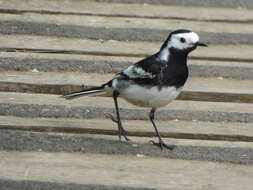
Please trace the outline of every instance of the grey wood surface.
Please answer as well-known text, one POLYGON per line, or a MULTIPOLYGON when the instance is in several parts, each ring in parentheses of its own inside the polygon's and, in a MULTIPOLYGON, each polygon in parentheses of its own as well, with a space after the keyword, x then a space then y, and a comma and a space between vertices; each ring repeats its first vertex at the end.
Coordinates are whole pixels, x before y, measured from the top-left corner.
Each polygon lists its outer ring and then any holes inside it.
POLYGON ((251 189, 253 184, 252 180, 253 148, 253 33, 253 4, 251 0, 200 1, 184 0, 179 1, 171 0, 81 0, 28 0, 24 1, 14 0, 0 0, 0 188, 5 190, 50 189, 76 190, 81 189, 125 189, 129 190, 156 189, 175 189, 179 190, 198 189, 251 189), (169 32, 178 28, 188 28, 200 34, 201 40, 208 42, 210 47, 196 50, 189 58, 190 77, 180 97, 163 109, 158 110, 156 118, 159 130, 167 143, 177 145, 174 151, 161 150, 151 145, 150 140, 157 140, 148 117, 149 109, 134 107, 123 100, 119 102, 123 123, 132 142, 119 143, 115 124, 105 117, 105 113, 114 113, 113 100, 109 97, 89 97, 71 101, 63 100, 59 95, 98 85, 110 79, 116 73, 139 60, 156 52, 169 32))

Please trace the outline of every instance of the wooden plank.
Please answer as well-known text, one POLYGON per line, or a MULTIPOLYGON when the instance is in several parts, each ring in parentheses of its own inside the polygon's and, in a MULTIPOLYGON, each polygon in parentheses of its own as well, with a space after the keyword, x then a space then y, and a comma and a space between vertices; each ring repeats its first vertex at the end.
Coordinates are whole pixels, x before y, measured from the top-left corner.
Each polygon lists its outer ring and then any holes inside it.
MULTIPOLYGON (((170 121, 161 121, 157 122, 161 136, 166 138, 187 139, 212 140, 227 141, 236 141, 253 142, 253 129, 252 124, 246 123, 229 123, 213 122, 215 123, 196 121, 183 121, 174 120, 170 121)), ((41 132, 55 132, 81 134, 92 134, 113 135, 117 135, 116 126, 108 119, 71 119, 35 118, 22 118, 10 116, 0 116, 0 129, 15 130, 41 132)), ((140 121, 128 120, 123 123, 128 135, 128 136, 151 137, 156 137, 154 130, 149 121, 140 121)))
MULTIPOLYGON (((139 137, 131 138, 133 142, 120 142, 117 136, 101 135, 78 134, 54 133, 44 133, 9 130, 0 130, 0 146, 1 150, 33 151, 58 152, 76 152, 89 153, 131 155, 141 154, 144 156, 161 157, 179 159, 212 161, 227 162, 239 164, 253 164, 253 152, 251 148, 244 147, 224 146, 225 141, 220 141, 219 146, 201 146, 196 143, 194 147, 188 144, 176 146, 173 151, 167 150, 163 151, 150 143, 150 138, 139 137)), ((173 143, 172 139, 163 138, 165 142, 171 144, 173 143)), ((157 136, 151 140, 157 141, 157 136)), ((196 140, 201 144, 202 141, 196 140)), ((213 141, 215 145, 216 141, 213 141)))
MULTIPOLYGON (((0 100, 1 103, 12 103, 23 104, 27 103, 32 104, 42 105, 46 103, 52 105, 64 105, 68 107, 71 106, 77 106, 82 105, 98 107, 113 107, 113 101, 111 98, 103 97, 85 97, 77 99, 69 100, 62 99, 59 95, 35 94, 21 93, 17 93, 1 92, 0 95, 1 99, 0 100), (37 101, 31 101, 35 99, 37 101), (93 100, 96 99, 96 101, 93 100)), ((178 110, 183 110, 187 108, 195 110, 199 110, 206 111, 204 110, 214 111, 218 111, 218 110, 226 112, 253 113, 252 109, 253 105, 252 104, 236 103, 219 103, 205 102, 183 101, 174 101, 165 108, 169 109, 172 108, 178 110)), ((120 103, 122 107, 141 110, 142 108, 134 106, 120 99, 120 103)))
MULTIPOLYGON (((100 85, 110 80, 115 75, 109 74, 104 74, 97 76, 97 73, 66 73, 32 72, 4 72, 0 77, 0 91, 19 92, 37 93, 58 94, 66 94, 70 93, 74 91, 78 91, 100 85)), ((225 79, 215 78, 202 78, 190 77, 187 83, 184 88, 184 90, 178 99, 181 100, 209 101, 224 102, 236 102, 253 103, 253 95, 252 80, 225 79)))
MULTIPOLYGON (((56 133, 54 132, 75 134, 77 131, 77 135, 86 134, 87 136, 91 129, 94 133, 90 136, 110 139, 112 135, 116 134, 113 132, 109 134, 109 130, 114 131, 116 130, 116 126, 109 120, 105 119, 82 119, 60 118, 29 118, 10 116, 0 116, 0 121, 1 129, 28 131, 37 131, 49 133, 56 133), (108 136, 101 135, 105 130, 108 134, 108 136), (106 125, 99 126, 104 123, 106 125)), ((246 136, 252 134, 252 124, 248 123, 226 122, 212 122, 190 121, 171 120, 169 121, 156 121, 159 131, 163 135, 171 131, 178 132, 182 131, 191 133, 210 134, 222 134, 226 135, 229 134, 236 135, 240 134, 246 136)), ((216 147, 241 148, 253 148, 253 143, 248 143, 244 141, 237 141, 207 140, 185 139, 171 137, 167 140, 174 144, 180 146, 193 146, 216 147)), ((123 121, 123 124, 128 133, 132 131, 136 132, 135 136, 131 136, 132 140, 139 143, 147 143, 153 135, 150 135, 144 138, 144 133, 142 133, 142 138, 135 137, 142 132, 154 132, 150 122, 146 121, 129 120, 127 121, 123 121)))
MULTIPOLYGON (((31 51, 35 50, 35 52, 67 53, 82 54, 104 55, 125 56, 134 56, 141 57, 153 54, 159 50, 161 43, 155 42, 127 42, 108 40, 109 41, 104 41, 85 39, 81 39, 53 37, 21 35, 0 35, 0 51, 31 51)), ((253 46, 247 45, 211 45, 207 48, 199 48, 191 54, 191 57, 197 59, 202 59, 236 61, 248 61, 252 62, 253 60, 251 55, 253 46), (241 51, 242 48, 245 51, 241 51)))
MULTIPOLYGON (((62 118, 46 118, 40 117, 34 118, 26 117, 4 116, 0 116, 0 124, 2 132, 4 129, 11 130, 29 131, 49 133, 59 133, 67 135, 84 135, 104 139, 118 139, 114 132, 118 127, 108 119, 103 118, 97 119, 84 119, 62 118)), ((167 132, 183 132, 205 134, 215 134, 226 135, 230 134, 230 138, 233 135, 249 136, 252 132, 252 123, 224 122, 214 122, 192 121, 173 120, 163 121, 156 120, 159 130, 165 140, 179 146, 192 146, 215 147, 240 148, 253 148, 253 143, 249 143, 245 141, 214 140, 210 140, 206 139, 202 140, 188 138, 186 139, 171 137, 165 138, 167 132)), ((124 127, 127 131, 128 136, 131 135, 131 140, 137 143, 146 143, 151 139, 156 139, 153 136, 154 130, 149 121, 133 120, 123 121, 124 127), (144 134, 148 134, 145 132, 153 132, 152 135, 144 137, 144 134), (129 134, 129 132, 135 132, 135 134, 129 134)))
POLYGON ((1 0, 0 5, 0 9, 4 12, 14 13, 35 12, 57 14, 61 14, 65 13, 69 14, 102 15, 112 16, 131 17, 162 18, 166 19, 171 18, 178 18, 188 20, 220 21, 239 22, 252 22, 253 14, 251 10, 239 9, 221 8, 199 7, 191 7, 173 6, 142 4, 128 4, 127 6, 123 3, 99 3, 91 1, 72 1, 68 0, 62 1, 55 1, 47 0, 42 2, 38 0, 29 0, 25 2, 21 2, 17 0, 5 1, 1 0), (178 12, 182 13, 179 16, 178 12))
MULTIPOLYGON (((51 24, 45 23, 21 22, 17 21, 0 21, 1 28, 0 31, 1 34, 19 34, 34 35, 51 36, 55 36, 71 38, 83 38, 105 40, 132 41, 163 41, 165 36, 166 36, 172 31, 167 29, 166 30, 162 30, 158 28, 149 29, 143 28, 129 28, 125 29, 121 28, 97 27, 84 26, 62 25, 51 24)), ((212 42, 212 44, 239 44, 252 45, 252 41, 250 40, 253 36, 252 34, 230 33, 222 33, 202 32, 198 32, 202 40, 212 42)))
POLYGON ((227 33, 234 33, 247 34, 253 32, 253 28, 251 24, 247 23, 238 23, 214 22, 192 21, 187 20, 171 19, 158 19, 141 18, 111 17, 104 16, 86 15, 64 15, 58 14, 54 15, 50 14, 28 13, 20 14, 0 14, 0 20, 3 21, 29 22, 43 24, 47 23, 50 24, 54 24, 58 26, 62 25, 81 26, 97 27, 116 28, 128 29, 135 28, 144 29, 142 28, 148 29, 171 30, 175 30, 179 28, 189 28, 194 31, 198 32, 227 33))
MULTIPOLYGON (((14 71, 2 72, 0 78, 0 82, 24 83, 31 84, 60 85, 70 85, 99 86, 102 84, 107 82, 113 78, 115 74, 104 74, 90 73, 68 72, 61 73, 53 72, 39 72, 35 70, 33 72, 32 70, 29 72, 24 72, 14 71)), ((194 77, 190 76, 187 81, 184 87, 184 90, 189 91, 215 92, 234 93, 238 93, 253 94, 253 89, 252 85, 253 81, 249 79, 239 80, 240 79, 225 78, 205 77, 207 78, 199 77, 194 77)))
MULTIPOLYGON (((77 91, 79 91, 94 87, 94 86, 79 85, 57 84, 56 85, 52 84, 40 84, 24 83, 4 82, 0 82, 0 91, 6 92, 10 92, 33 93, 54 94, 63 95, 68 94, 77 91)), ((253 101, 252 94, 246 93, 237 93, 239 92, 231 93, 224 92, 196 91, 186 91, 186 90, 181 92, 177 99, 178 100, 200 101, 213 102, 220 102, 243 103, 253 103, 253 101)))
MULTIPOLYGON (((122 69, 125 66, 121 63, 129 64, 133 64, 141 59, 138 57, 132 57, 126 56, 128 57, 120 56, 108 56, 90 55, 66 54, 62 54, 40 53, 18 52, 0 52, 1 59, 2 58, 16 58, 22 60, 28 59, 43 60, 47 59, 50 60, 65 60, 71 63, 71 61, 79 61, 83 62, 88 61, 92 61, 95 63, 100 61, 117 62, 118 65, 119 63, 122 69)), ((234 62, 224 61, 200 60, 196 60, 189 58, 188 65, 197 65, 195 66, 202 65, 200 66, 208 65, 216 67, 229 67, 227 68, 235 67, 239 67, 238 69, 242 68, 251 69, 253 68, 253 64, 250 62, 234 62)))
POLYGON ((173 188, 185 189, 185 186, 192 189, 196 189, 206 187, 214 189, 221 189, 242 188, 246 190, 251 188, 253 174, 252 166, 248 166, 228 164, 196 161, 187 161, 163 158, 157 159, 147 157, 141 158, 134 156, 108 155, 69 153, 56 153, 34 152, 10 152, 0 151, 1 160, 0 163, 3 171, 0 175, 0 179, 25 180, 82 184, 99 184, 132 187, 143 187, 163 189, 173 188), (183 179, 184 183, 181 183, 183 179))
POLYGON ((177 99, 180 100, 200 101, 221 102, 225 102, 244 103, 253 103, 252 94, 244 94, 232 93, 208 92, 204 92, 198 91, 200 92, 194 91, 185 91, 181 93, 177 99))
MULTIPOLYGON (((29 71, 36 70, 40 72, 69 72, 110 73, 117 73, 128 66, 140 60, 140 58, 128 57, 105 56, 85 55, 81 55, 49 54, 31 53, 11 52, 0 52, 0 71, 29 71)), ((219 61, 197 60, 190 60, 188 63, 190 70, 190 76, 199 77, 225 77, 243 79, 253 79, 253 64, 245 62, 233 62, 219 61)))
POLYGON ((174 0, 158 0, 160 1, 154 0, 137 0, 139 1, 131 0, 95 0, 98 2, 109 2, 128 3, 141 3, 150 4, 167 5, 171 5, 190 6, 204 6, 209 7, 207 6, 214 7, 228 7, 247 8, 253 8, 253 2, 250 0, 225 0, 221 1, 205 0, 206 1, 200 0, 180 0, 182 1, 174 0))
POLYGON ((113 186, 107 185, 87 184, 83 184, 65 183, 49 182, 35 181, 23 180, 25 181, 7 180, 0 179, 0 186, 9 190, 13 190, 20 189, 20 190, 31 189, 40 188, 44 190, 53 190, 51 189, 57 190, 70 189, 72 190, 89 189, 103 190, 106 189, 108 190, 117 188, 117 190, 150 190, 150 188, 141 188, 127 187, 123 187, 112 185, 113 186))
MULTIPOLYGON (((34 94, 10 93, 1 93, 0 94, 0 115, 7 115, 27 117, 44 117, 57 118, 61 117, 70 118, 104 118, 104 113, 110 112, 114 112, 114 106, 112 98, 96 97, 88 97, 77 99, 70 101, 65 100, 56 95, 34 94)), ((156 118, 159 120, 167 120, 174 119, 185 120, 216 121, 246 122, 248 123, 253 122, 253 104, 237 103, 206 102, 184 101, 174 101, 166 107, 157 111, 156 118)), ((148 119, 149 110, 144 108, 136 107, 120 99, 119 102, 121 108, 121 116, 123 119, 144 120, 148 119)))
MULTIPOLYGON (((1 34, 19 34, 34 35, 51 36, 55 36, 71 38, 84 38, 104 40, 132 41, 163 41, 165 36, 166 36, 172 31, 167 29, 165 30, 158 29, 134 28, 123 29, 123 28, 96 27, 85 26, 59 25, 44 23, 21 22, 17 21, 0 21, 1 28, 0 31, 1 34)), ((198 32, 202 40, 212 42, 212 44, 239 44, 252 45, 252 41, 250 40, 253 36, 252 34, 230 33, 220 33, 202 32, 198 32)))

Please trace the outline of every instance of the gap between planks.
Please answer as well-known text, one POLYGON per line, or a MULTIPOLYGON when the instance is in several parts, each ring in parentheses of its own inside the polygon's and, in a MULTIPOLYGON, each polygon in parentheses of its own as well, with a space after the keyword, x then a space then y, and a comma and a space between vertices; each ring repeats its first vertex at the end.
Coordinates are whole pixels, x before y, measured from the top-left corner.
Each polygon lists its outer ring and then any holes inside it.
MULTIPOLYGON (((113 107, 113 102, 112 98, 108 97, 86 97, 70 100, 66 100, 62 98, 58 95, 40 94, 21 93, 7 92, 0 92, 0 103, 21 104, 28 104, 45 105, 45 103, 48 105, 62 105, 68 107, 76 106, 80 106, 84 105, 92 107, 113 107)), ((206 102, 184 101, 172 101, 169 105, 159 110, 164 110, 172 108, 176 110, 185 110, 189 109, 203 111, 218 111, 230 113, 236 112, 241 113, 253 113, 253 104, 240 103, 206 102)), ((146 108, 137 107, 127 102, 120 98, 119 101, 122 108, 124 107, 130 109, 142 110, 146 108)))
POLYGON ((243 8, 248 9, 253 8, 253 4, 251 0, 245 0, 233 1, 229 0, 217 1, 212 1, 192 0, 185 1, 171 0, 159 0, 161 1, 153 0, 138 0, 138 2, 134 0, 97 0, 97 2, 117 3, 124 3, 128 4, 130 3, 145 4, 164 5, 168 5, 187 6, 208 7, 213 8, 217 7, 236 8, 243 8))
MULTIPOLYGON (((40 72, 69 72, 104 73, 116 73, 140 60, 140 58, 126 57, 107 56, 79 55, 53 54, 41 53, 35 53, 9 52, 0 52, 1 59, 0 60, 0 71, 29 71, 36 70, 40 72)), ((222 61, 194 60, 190 59, 188 63, 190 71, 190 76, 198 77, 223 77, 228 78, 249 79, 253 79, 253 64, 248 62, 230 62, 222 61)))
MULTIPOLYGON (((27 72, 15 71, 1 71, 0 82, 8 82, 19 83, 49 85, 77 85, 82 86, 80 85, 89 86, 99 86, 107 82, 113 78, 115 74, 105 74, 91 73, 69 72, 43 72, 31 71, 27 72)), ((194 91, 213 92, 236 93, 242 93, 249 94, 253 93, 252 84, 252 79, 243 79, 239 80, 239 79, 226 78, 212 77, 194 77, 190 76, 187 81, 184 87, 184 90, 189 91, 194 91)))
POLYGON ((80 26, 98 27, 115 28, 119 28, 128 29, 126 28, 154 29, 154 28, 166 30, 175 30, 179 28, 191 28, 191 30, 201 32, 228 33, 238 33, 245 34, 252 33, 253 29, 250 24, 246 23, 229 23, 194 21, 188 21, 177 19, 167 19, 169 20, 161 19, 135 18, 115 17, 111 17, 91 15, 58 15, 46 14, 34 13, 14 14, 10 14, 6 13, 4 14, 0 12, 0 21, 17 22, 26 22, 61 25, 80 26))
MULTIPOLYGON (((157 125, 158 125, 161 136, 165 138, 188 139, 230 141, 253 142, 253 132, 252 125, 248 123, 220 122, 184 121, 173 120, 169 121, 156 121, 157 125)), ((27 118, 8 116, 0 116, 0 129, 40 132, 53 133, 68 133, 81 135, 84 134, 117 135, 116 125, 108 119, 74 119, 60 118, 56 119, 50 118, 27 118)), ((128 136, 147 137, 156 137, 154 130, 149 121, 128 120, 123 122, 124 126, 127 131, 128 136)))
MULTIPOLYGON (((137 57, 112 56, 107 56, 107 57, 96 55, 79 55, 71 54, 73 55, 64 54, 60 54, 54 53, 56 54, 48 53, 41 53, 19 52, 0 52, 0 55, 2 59, 10 59, 31 60, 50 60, 52 61, 57 60, 64 61, 64 60, 69 62, 74 61, 79 61, 86 62, 84 61, 94 62, 94 63, 102 61, 107 62, 105 61, 112 62, 112 63, 116 62, 122 67, 121 69, 125 68, 124 65, 122 66, 123 62, 127 67, 128 65, 126 64, 134 64, 134 63, 139 61, 141 59, 137 57)), ((188 65, 194 65, 199 66, 197 65, 203 66, 208 65, 218 67, 238 67, 242 68, 251 69, 253 68, 253 64, 250 62, 236 62, 216 61, 212 61, 204 60, 206 61, 198 60, 192 60, 190 56, 188 63, 188 65)))
MULTIPOLYGON (((22 52, 45 53, 55 53, 78 54, 103 55, 106 56, 118 56, 143 57, 154 54, 160 49, 161 43, 159 42, 127 42, 110 40, 104 41, 85 39, 68 38, 58 37, 35 36, 25 35, 0 35, 0 39, 1 43, 0 47, 0 51, 5 52, 9 51, 13 52, 16 51, 22 52)), ((211 45, 207 48, 199 48, 193 52, 190 56, 190 58, 195 59, 211 60, 222 61, 235 61, 252 62, 253 60, 251 54, 253 46, 247 45, 211 45), (242 48, 245 51, 241 51, 242 48), (226 51, 226 54, 222 53, 226 51)))
MULTIPOLYGON (((111 57, 122 57, 137 58, 141 58, 146 57, 151 55, 153 53, 148 54, 142 53, 135 54, 137 53, 110 52, 98 51, 92 51, 72 50, 52 49, 48 49, 28 48, 20 48, 4 47, 0 47, 0 52, 3 53, 9 53, 13 52, 22 53, 30 53, 51 54, 57 54, 76 55, 81 55, 79 56, 85 55, 89 55, 111 57)), ((231 57, 215 57, 209 56, 211 57, 205 56, 191 56, 190 54, 189 59, 206 61, 229 62, 239 62, 246 63, 253 62, 253 58, 247 58, 239 57, 241 58, 231 57)))
MULTIPOLYGON (((57 118, 61 117, 70 118, 104 118, 104 113, 110 112, 114 112, 113 102, 112 98, 98 97, 100 98, 88 97, 68 101, 60 98, 59 96, 42 94, 34 94, 14 93, 0 92, 0 109, 1 115, 9 115, 25 117, 42 117, 57 118)), ((174 101, 164 108, 158 110, 156 116, 157 120, 168 120, 172 119, 187 120, 193 120, 219 122, 225 121, 234 122, 242 122, 249 123, 253 121, 252 109, 253 104, 239 103, 207 102, 185 101, 174 101)), ((143 120, 147 120, 149 109, 139 108, 127 103, 123 100, 119 98, 119 103, 121 108, 120 112, 121 112, 122 119, 143 120)))
MULTIPOLYGON (((76 38, 83 39, 81 38, 97 39, 101 41, 104 40, 133 41, 164 41, 165 37, 172 31, 167 29, 165 30, 158 29, 134 28, 130 28, 126 29, 118 28, 85 26, 59 25, 44 23, 21 22, 15 21, 0 21, 0 25, 2 25, 0 32, 2 34, 6 34, 17 35, 22 34, 31 35, 52 36, 72 38, 76 38)), ((198 32, 199 36, 203 41, 210 42, 213 44, 224 44, 222 45, 231 44, 243 44, 252 45, 251 39, 252 35, 249 33, 245 34, 237 33, 220 33, 202 32, 198 32)))
MULTIPOLYGON (((93 87, 95 86, 79 85, 66 85, 38 84, 24 83, 4 82, 0 82, 0 91, 5 92, 31 93, 46 94, 52 94, 65 95, 74 92, 88 89, 93 87)), ((212 102, 219 102, 242 103, 253 103, 253 98, 251 93, 246 93, 238 92, 234 93, 226 92, 221 92, 189 91, 185 90, 181 92, 181 93, 177 98, 177 100, 201 101, 212 102)), ((104 97, 108 97, 105 94, 104 97)))
MULTIPOLYGON (((16 72, 10 71, 8 72, 2 72, 2 77, 0 77, 0 91, 17 92, 35 93, 58 94, 66 94, 70 93, 74 91, 78 91, 98 86, 110 80, 114 76, 111 74, 105 74, 97 76, 97 74, 83 73, 68 73, 34 72, 16 72), (86 82, 83 84, 81 83, 86 82)), ((186 100, 218 102, 236 102, 253 103, 253 99, 252 80, 225 79, 213 78, 204 78, 190 77, 183 91, 180 95, 178 99, 181 100, 186 100)))

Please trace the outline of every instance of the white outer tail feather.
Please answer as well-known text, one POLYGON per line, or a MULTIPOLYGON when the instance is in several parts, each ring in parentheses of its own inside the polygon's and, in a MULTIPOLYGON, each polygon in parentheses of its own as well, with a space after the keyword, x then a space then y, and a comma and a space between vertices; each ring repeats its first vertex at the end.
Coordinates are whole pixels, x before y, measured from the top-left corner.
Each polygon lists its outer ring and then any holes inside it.
POLYGON ((78 92, 76 92, 66 95, 62 96, 63 98, 70 99, 78 98, 83 96, 92 95, 97 95, 102 93, 103 94, 105 93, 105 89, 101 87, 99 87, 97 88, 91 89, 78 92))

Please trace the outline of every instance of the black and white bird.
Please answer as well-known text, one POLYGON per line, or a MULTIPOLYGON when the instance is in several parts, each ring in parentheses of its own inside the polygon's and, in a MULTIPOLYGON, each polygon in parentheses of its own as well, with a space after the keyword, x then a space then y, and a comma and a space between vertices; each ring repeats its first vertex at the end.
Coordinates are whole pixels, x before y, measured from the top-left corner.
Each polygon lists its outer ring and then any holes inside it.
POLYGON ((168 37, 161 47, 159 51, 153 55, 142 60, 116 74, 114 78, 108 82, 98 87, 73 93, 63 96, 64 98, 69 99, 90 95, 109 95, 113 97, 116 111, 116 118, 109 114, 106 115, 118 124, 118 134, 120 141, 122 136, 127 140, 129 140, 123 127, 121 122, 117 98, 120 97, 137 106, 146 107, 150 107, 151 109, 149 116, 159 141, 156 143, 152 141, 153 144, 159 146, 161 149, 166 148, 171 150, 176 146, 165 144, 160 135, 154 122, 154 118, 156 109, 167 105, 179 95, 188 77, 187 56, 192 51, 198 46, 207 46, 206 43, 199 41, 199 36, 195 33, 189 30, 181 29, 170 33, 168 37))

